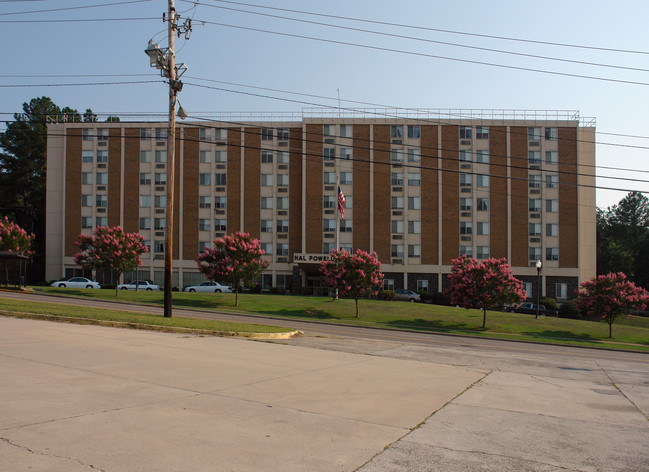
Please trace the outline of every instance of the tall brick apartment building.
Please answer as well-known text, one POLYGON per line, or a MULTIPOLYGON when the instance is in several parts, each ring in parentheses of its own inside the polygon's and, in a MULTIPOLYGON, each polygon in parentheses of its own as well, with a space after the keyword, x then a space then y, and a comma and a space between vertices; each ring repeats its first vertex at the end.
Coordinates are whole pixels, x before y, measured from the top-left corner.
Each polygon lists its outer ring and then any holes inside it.
MULTIPOLYGON (((455 119, 438 111, 420 110, 415 114, 380 119, 370 114, 352 117, 303 114, 287 120, 263 117, 248 121, 183 122, 178 128, 176 148, 174 233, 174 286, 181 288, 202 281, 194 259, 217 236, 240 230, 260 239, 272 262, 261 280, 264 288, 320 287, 316 262, 336 247, 336 224, 341 248, 376 250, 386 276, 385 287, 435 291, 443 290, 452 259, 464 253, 478 258, 505 257, 533 297, 536 293, 536 260, 543 260, 542 296, 569 297, 580 282, 595 275, 595 122, 586 123, 574 112, 476 111, 455 119), (337 185, 346 196, 345 217, 337 224, 337 185)), ((126 231, 142 233, 150 248, 138 277, 163 283, 166 192, 166 122, 53 124, 48 127, 47 186, 47 279, 81 273, 73 263, 75 237, 100 225, 122 225, 126 231)), ((100 282, 110 283, 110 274, 96 274, 100 282)), ((125 274, 128 281, 136 274, 125 274)))

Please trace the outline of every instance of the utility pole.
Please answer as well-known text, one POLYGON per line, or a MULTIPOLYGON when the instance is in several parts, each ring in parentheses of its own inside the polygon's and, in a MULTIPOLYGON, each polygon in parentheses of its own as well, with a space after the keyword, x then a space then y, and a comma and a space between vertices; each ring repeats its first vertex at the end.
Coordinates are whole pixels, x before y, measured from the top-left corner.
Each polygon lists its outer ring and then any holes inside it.
POLYGON ((176 15, 174 0, 168 0, 168 17, 163 16, 163 21, 168 21, 168 49, 162 50, 151 41, 145 51, 150 58, 151 65, 161 70, 161 76, 169 78, 169 111, 167 145, 167 164, 166 215, 164 290, 164 317, 172 317, 172 274, 174 217, 175 158, 175 136, 176 132, 175 119, 175 114, 177 95, 182 89, 182 82, 178 80, 187 68, 182 63, 177 67, 175 63, 175 34, 184 34, 187 40, 191 31, 191 20, 186 20, 182 26, 177 26, 180 16, 176 15))

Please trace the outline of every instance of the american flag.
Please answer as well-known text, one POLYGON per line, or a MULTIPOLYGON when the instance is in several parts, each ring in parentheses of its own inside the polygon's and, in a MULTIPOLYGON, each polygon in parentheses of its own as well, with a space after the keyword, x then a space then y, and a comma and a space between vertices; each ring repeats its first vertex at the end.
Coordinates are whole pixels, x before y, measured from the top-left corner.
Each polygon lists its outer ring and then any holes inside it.
POLYGON ((346 200, 344 195, 339 185, 338 187, 338 209, 341 215, 341 218, 344 219, 344 204, 346 200))

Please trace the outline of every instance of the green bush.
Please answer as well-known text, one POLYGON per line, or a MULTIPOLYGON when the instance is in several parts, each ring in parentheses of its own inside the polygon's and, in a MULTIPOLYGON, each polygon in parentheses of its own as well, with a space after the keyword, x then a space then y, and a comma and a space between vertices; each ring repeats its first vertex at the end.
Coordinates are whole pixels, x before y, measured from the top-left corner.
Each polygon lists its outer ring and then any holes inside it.
POLYGON ((546 309, 553 310, 559 310, 558 305, 556 299, 551 297, 540 298, 539 304, 545 306, 546 309))
POLYGON ((450 305, 450 300, 448 296, 443 292, 434 292, 430 294, 431 298, 431 303, 437 305, 443 305, 447 306, 450 305))
POLYGON ((379 293, 379 299, 384 300, 394 300, 396 293, 392 290, 384 290, 379 293))
POLYGON ((579 319, 583 318, 581 313, 578 308, 575 300, 570 300, 561 304, 559 308, 559 318, 579 319))
POLYGON ((420 299, 422 303, 432 303, 432 296, 430 292, 421 290, 423 291, 421 291, 416 292, 420 295, 420 299))

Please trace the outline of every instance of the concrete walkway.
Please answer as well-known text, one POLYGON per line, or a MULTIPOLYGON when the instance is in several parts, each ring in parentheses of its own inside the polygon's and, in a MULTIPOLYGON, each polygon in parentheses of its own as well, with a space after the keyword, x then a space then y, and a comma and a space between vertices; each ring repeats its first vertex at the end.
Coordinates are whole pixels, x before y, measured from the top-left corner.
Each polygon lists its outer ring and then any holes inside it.
MULTIPOLYGON (((4 471, 223 471, 354 471, 488 374, 486 369, 453 366, 436 363, 234 339, 188 336, 7 318, 0 318, 0 468, 4 471)), ((385 470, 377 461, 367 470, 385 470)))

